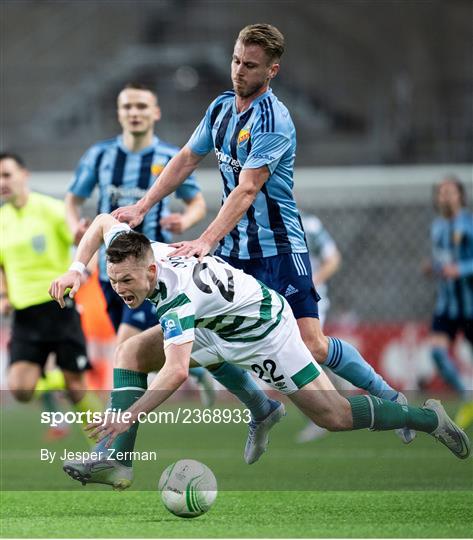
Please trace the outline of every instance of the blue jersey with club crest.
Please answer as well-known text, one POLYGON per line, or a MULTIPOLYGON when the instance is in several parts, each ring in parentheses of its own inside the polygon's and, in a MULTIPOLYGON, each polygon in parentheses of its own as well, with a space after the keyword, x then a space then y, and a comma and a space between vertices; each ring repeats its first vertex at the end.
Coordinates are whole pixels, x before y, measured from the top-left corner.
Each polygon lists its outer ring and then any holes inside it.
POLYGON ((225 92, 212 102, 202 120, 187 144, 195 154, 203 155, 214 150, 223 182, 222 204, 238 183, 241 170, 254 169, 267 166, 270 176, 246 213, 234 229, 221 240, 217 253, 225 256, 248 259, 291 253, 306 253, 307 249, 298 211, 293 194, 293 175, 296 145, 296 131, 288 111, 270 89, 254 100, 246 111, 238 113, 235 104, 235 92, 229 91, 225 92))
MULTIPOLYGON (((98 213, 110 213, 117 208, 136 203, 153 184, 156 178, 179 149, 164 142, 154 135, 152 145, 137 152, 132 152, 126 148, 121 135, 115 138, 99 142, 88 149, 82 157, 76 169, 69 191, 78 197, 89 198, 95 187, 99 187, 98 213)), ((164 198, 147 213, 143 221, 135 230, 143 233, 150 239, 165 242, 171 242, 171 234, 160 227, 160 219, 169 214, 169 198, 164 198)), ((188 201, 195 197, 201 191, 193 175, 176 189, 176 197, 188 201)), ((108 281, 105 266, 105 252, 102 246, 100 253, 100 280, 108 281)))

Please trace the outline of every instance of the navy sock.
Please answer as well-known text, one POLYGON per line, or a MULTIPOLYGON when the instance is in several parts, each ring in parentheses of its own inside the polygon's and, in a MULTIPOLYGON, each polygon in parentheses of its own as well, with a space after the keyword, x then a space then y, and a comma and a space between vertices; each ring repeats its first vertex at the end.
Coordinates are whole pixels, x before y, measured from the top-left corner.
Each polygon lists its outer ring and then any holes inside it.
POLYGON ((391 387, 372 367, 361 355, 358 350, 347 342, 337 338, 329 337, 329 348, 327 358, 323 365, 329 368, 338 375, 351 383, 358 388, 364 389, 373 395, 391 401, 397 398, 398 392, 391 387))
POLYGON ((267 416, 271 409, 271 401, 265 393, 253 379, 249 373, 237 366, 224 362, 215 370, 209 370, 214 378, 241 401, 249 409, 254 420, 261 420, 267 416))

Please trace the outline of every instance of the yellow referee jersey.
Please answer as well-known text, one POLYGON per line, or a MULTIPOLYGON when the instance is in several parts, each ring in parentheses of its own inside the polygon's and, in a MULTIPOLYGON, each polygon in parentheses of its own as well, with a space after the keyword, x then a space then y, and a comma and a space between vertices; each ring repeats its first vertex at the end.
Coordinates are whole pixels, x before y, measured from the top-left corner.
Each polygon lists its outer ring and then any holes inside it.
POLYGON ((72 235, 65 220, 65 207, 62 201, 37 193, 30 193, 26 205, 18 209, 8 202, 0 208, 0 263, 6 275, 9 300, 15 309, 21 309, 51 300, 48 291, 51 281, 66 271, 70 264, 71 258, 72 235))

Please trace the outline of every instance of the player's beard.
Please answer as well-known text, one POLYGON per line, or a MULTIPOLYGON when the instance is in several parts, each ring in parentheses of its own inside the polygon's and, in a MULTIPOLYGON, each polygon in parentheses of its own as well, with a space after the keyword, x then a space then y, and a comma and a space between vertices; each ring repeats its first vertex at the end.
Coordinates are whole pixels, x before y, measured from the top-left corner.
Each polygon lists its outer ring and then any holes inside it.
POLYGON ((265 86, 266 82, 267 81, 263 81, 262 83, 251 85, 253 86, 238 87, 236 83, 234 81, 233 84, 233 88, 236 95, 241 98, 246 98, 250 97, 260 91, 263 86, 265 86))

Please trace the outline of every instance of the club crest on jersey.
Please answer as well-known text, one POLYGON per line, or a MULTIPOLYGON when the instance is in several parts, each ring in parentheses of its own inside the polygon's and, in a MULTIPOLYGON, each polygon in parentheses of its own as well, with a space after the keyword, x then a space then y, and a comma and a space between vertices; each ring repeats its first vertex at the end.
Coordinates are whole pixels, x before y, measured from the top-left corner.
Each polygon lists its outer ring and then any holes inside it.
POLYGON ((166 315, 162 317, 160 321, 164 336, 164 340, 166 340, 182 335, 183 331, 177 313, 173 312, 166 315))
POLYGON ((244 129, 241 129, 238 135, 237 142, 238 145, 246 141, 250 138, 250 130, 246 128, 242 128, 244 129))
POLYGON ((152 164, 151 168, 151 172, 153 176, 156 176, 160 174, 164 168, 164 165, 159 163, 155 163, 157 164, 152 164))
POLYGON ((46 248, 46 239, 44 235, 37 235, 33 237, 31 241, 33 250, 38 253, 42 253, 45 252, 46 248))

